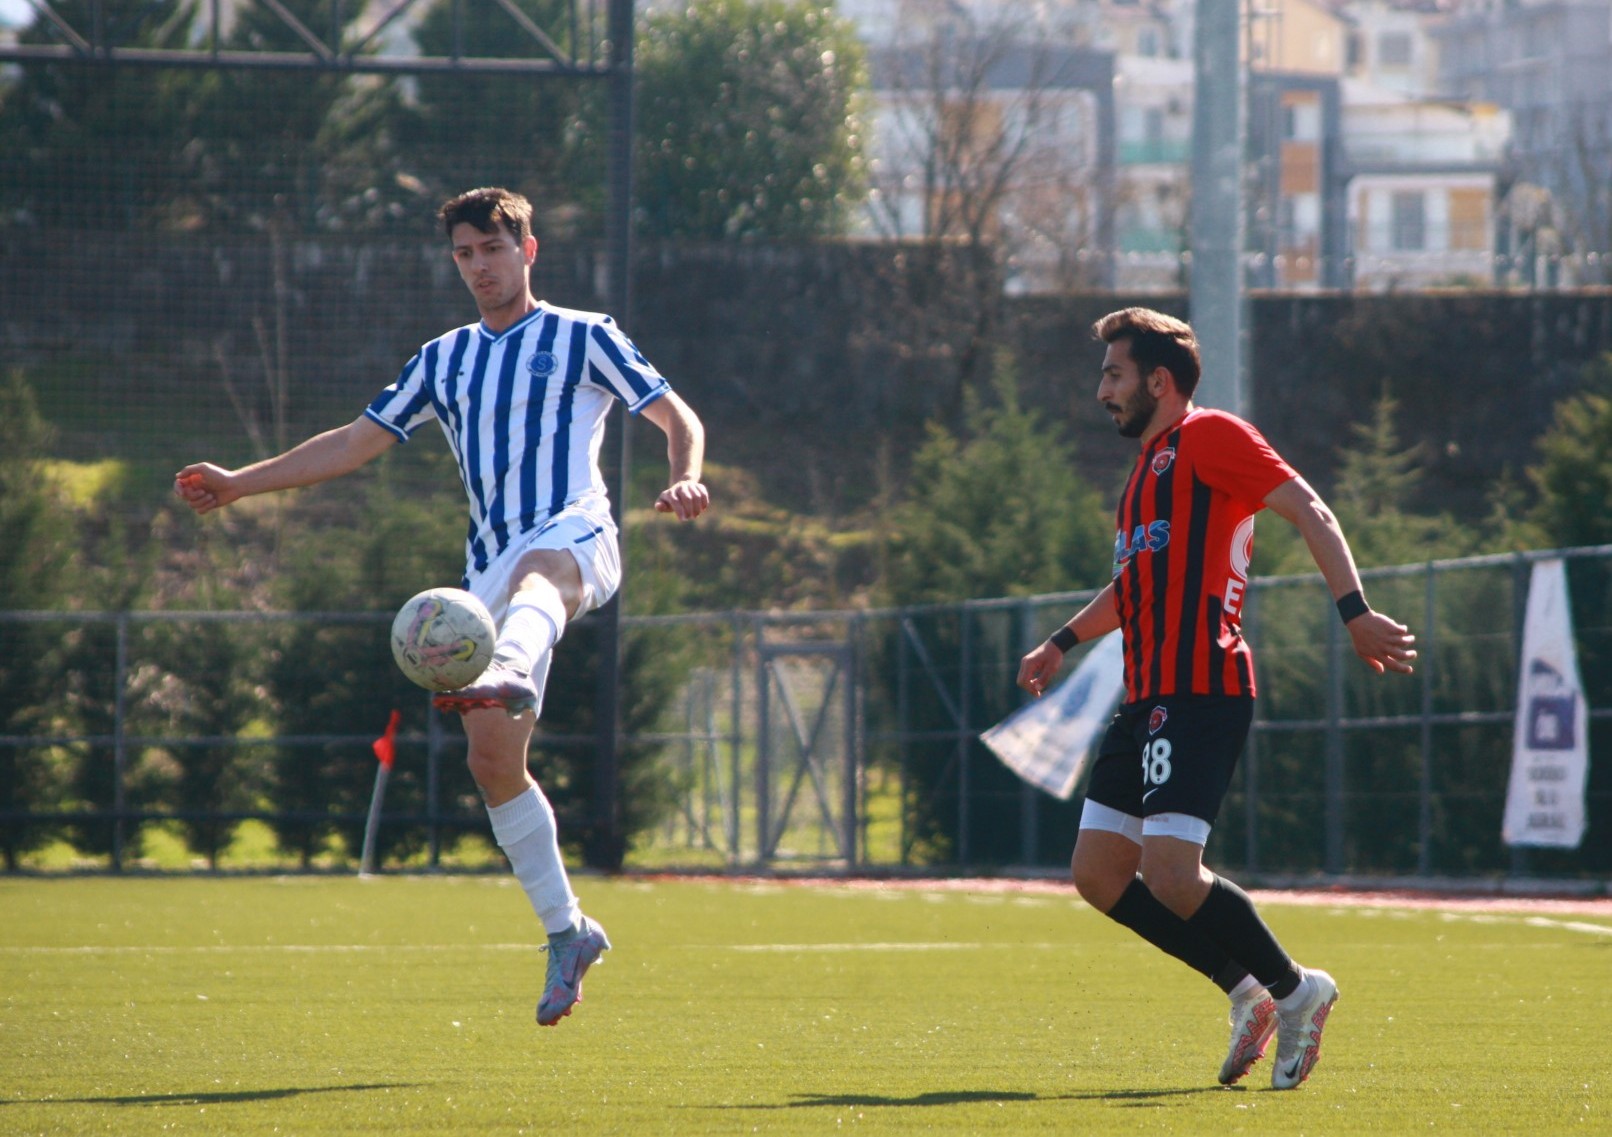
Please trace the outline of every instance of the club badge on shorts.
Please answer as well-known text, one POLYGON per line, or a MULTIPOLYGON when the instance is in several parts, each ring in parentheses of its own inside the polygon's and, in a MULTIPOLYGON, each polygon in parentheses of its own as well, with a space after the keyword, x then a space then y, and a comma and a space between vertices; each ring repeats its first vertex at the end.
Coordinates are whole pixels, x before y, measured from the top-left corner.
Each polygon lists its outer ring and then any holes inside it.
POLYGON ((1150 713, 1148 724, 1148 731, 1150 735, 1158 733, 1165 723, 1168 716, 1166 708, 1162 706, 1155 706, 1150 713))

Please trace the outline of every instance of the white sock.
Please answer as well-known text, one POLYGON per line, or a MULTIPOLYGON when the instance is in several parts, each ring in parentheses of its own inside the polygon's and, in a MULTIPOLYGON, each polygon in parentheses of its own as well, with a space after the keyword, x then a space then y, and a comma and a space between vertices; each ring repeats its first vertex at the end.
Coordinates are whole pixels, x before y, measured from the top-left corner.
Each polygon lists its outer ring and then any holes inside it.
POLYGON ((1306 999, 1312 995, 1312 986, 1307 973, 1299 966, 1300 976, 1300 983, 1287 997, 1276 1000, 1279 1011, 1291 1013, 1301 1009, 1306 999))
POLYGON ((495 839, 510 861, 514 873, 548 934, 553 934, 578 926, 581 915, 577 899, 571 888, 558 845, 554 811, 539 787, 533 785, 528 790, 502 805, 487 808, 495 839))
POLYGON ((1250 997, 1256 992, 1262 992, 1264 989, 1262 984, 1250 974, 1245 976, 1228 994, 1232 1002, 1238 1002, 1250 997))
POLYGON ((495 645, 494 662, 515 671, 531 674, 535 673, 535 666, 545 654, 549 653, 562 636, 566 621, 565 609, 557 591, 553 587, 519 592, 512 597, 495 645))

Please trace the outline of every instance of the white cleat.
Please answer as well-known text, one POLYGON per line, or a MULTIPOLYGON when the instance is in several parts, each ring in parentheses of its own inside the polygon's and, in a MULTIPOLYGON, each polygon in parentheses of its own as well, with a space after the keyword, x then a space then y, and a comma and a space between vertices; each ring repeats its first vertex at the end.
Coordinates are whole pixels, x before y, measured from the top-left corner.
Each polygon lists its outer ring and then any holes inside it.
POLYGON ((582 980, 589 968, 600 960, 602 953, 610 949, 611 944, 602 926, 583 915, 581 926, 575 930, 551 936, 544 949, 548 954, 545 989, 537 1008, 537 1020, 540 1025, 551 1026, 572 1013, 573 1006, 582 999, 582 980))
POLYGON ((1257 988, 1247 997, 1232 1002, 1230 1013, 1231 1034, 1227 1055, 1218 1075, 1220 1085, 1230 1086, 1240 1080, 1264 1054, 1277 1031, 1278 1015, 1275 1002, 1263 988, 1257 988))
POLYGON ((462 713, 472 710, 501 707, 513 716, 536 707, 540 696, 535 684, 527 673, 514 671, 496 662, 488 667, 478 679, 463 688, 438 694, 432 699, 438 710, 462 713))
POLYGON ((1272 1073, 1272 1088, 1279 1090, 1294 1089, 1307 1079, 1319 1059, 1322 1034, 1329 1015, 1339 996, 1337 985, 1326 972, 1306 969, 1301 989, 1305 996, 1301 1005, 1292 1012, 1278 1011, 1279 1026, 1277 1054, 1272 1073))

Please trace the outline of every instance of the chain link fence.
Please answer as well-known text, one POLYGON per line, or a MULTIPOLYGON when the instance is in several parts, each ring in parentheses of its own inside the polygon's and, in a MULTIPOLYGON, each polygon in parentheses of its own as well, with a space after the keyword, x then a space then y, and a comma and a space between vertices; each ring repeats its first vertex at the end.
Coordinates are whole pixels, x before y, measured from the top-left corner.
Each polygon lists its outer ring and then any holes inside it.
MULTIPOLYGON (((1261 688, 1253 733, 1210 843, 1213 863, 1259 877, 1597 877, 1612 871, 1612 780, 1603 761, 1612 706, 1612 547, 1428 562, 1364 573, 1374 605, 1413 626, 1421 655, 1415 676, 1375 676, 1354 658, 1319 576, 1254 579, 1244 625, 1255 648, 1261 688), (1579 656, 1591 724, 1587 838, 1577 851, 1509 850, 1499 836, 1510 767, 1522 617, 1532 561, 1556 554, 1567 558, 1579 656)), ((1090 596, 1085 592, 907 608, 814 613, 734 612, 623 619, 623 660, 662 660, 664 697, 625 732, 622 751, 643 756, 624 773, 623 797, 637 802, 627 866, 830 871, 1051 871, 1067 862, 1082 800, 1059 801, 1018 781, 979 741, 979 734, 1024 701, 1013 682, 1019 657, 1090 596)), ((14 652, 41 640, 79 646, 51 701, 13 719, 31 729, 0 735, 0 766, 10 787, 0 819, 8 848, 24 830, 46 828, 119 866, 145 826, 179 823, 197 850, 246 817, 271 822, 283 847, 297 848, 296 834, 336 834, 354 855, 375 760, 370 749, 388 714, 384 696, 348 732, 292 733, 249 691, 200 709, 212 687, 189 667, 217 667, 217 652, 196 653, 198 644, 221 639, 244 668, 255 658, 283 656, 297 635, 338 636, 347 654, 318 658, 320 669, 388 671, 386 613, 0 612, 0 644, 14 652), (262 769, 272 755, 276 779, 229 773, 262 769)), ((382 826, 384 855, 434 865, 461 835, 486 826, 463 766, 464 735, 390 673, 374 689, 400 695, 405 717, 382 826)), ((570 753, 561 770, 585 768, 596 737, 540 729, 532 763, 568 823, 587 794, 544 756, 570 753)))

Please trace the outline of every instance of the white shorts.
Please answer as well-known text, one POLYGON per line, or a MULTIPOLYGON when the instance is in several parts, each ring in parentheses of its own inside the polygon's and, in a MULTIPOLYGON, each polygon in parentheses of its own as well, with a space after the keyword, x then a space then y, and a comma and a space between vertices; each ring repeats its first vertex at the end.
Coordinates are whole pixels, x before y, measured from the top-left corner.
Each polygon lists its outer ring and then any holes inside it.
POLYGON ((1201 845, 1206 845, 1211 829, 1210 823, 1187 814, 1169 812, 1152 815, 1144 820, 1108 806, 1086 799, 1078 828, 1118 833, 1140 846, 1144 836, 1169 836, 1201 845))
POLYGON ((582 582, 582 600, 573 620, 609 601, 619 588, 621 580, 621 562, 616 524, 607 511, 575 504, 550 518, 536 529, 512 542, 481 572, 470 576, 467 588, 487 605, 496 625, 502 626, 508 605, 515 569, 522 556, 535 548, 570 551, 579 569, 582 582))

